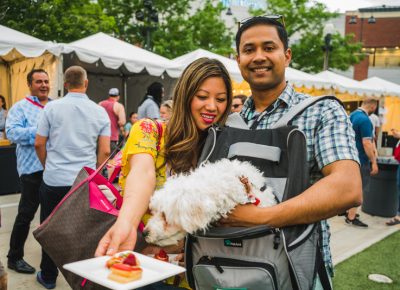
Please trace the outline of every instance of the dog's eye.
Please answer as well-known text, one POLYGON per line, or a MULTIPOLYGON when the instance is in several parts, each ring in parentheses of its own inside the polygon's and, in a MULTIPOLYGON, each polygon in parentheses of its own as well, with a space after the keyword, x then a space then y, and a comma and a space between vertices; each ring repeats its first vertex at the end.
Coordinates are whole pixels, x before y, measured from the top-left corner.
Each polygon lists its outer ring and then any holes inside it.
POLYGON ((264 186, 263 185, 260 189, 261 192, 264 192, 267 186, 265 183, 264 186))

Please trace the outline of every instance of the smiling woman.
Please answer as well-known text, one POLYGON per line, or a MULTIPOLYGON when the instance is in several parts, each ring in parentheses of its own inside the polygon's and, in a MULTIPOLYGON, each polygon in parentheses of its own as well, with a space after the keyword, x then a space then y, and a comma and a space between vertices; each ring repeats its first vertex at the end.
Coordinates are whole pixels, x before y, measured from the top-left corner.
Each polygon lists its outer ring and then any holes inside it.
MULTIPOLYGON (((174 107, 171 118, 167 123, 161 123, 162 130, 158 130, 157 125, 154 121, 147 119, 140 120, 133 125, 127 142, 123 151, 122 162, 122 174, 120 178, 120 183, 124 193, 124 202, 117 220, 100 242, 96 251, 97 256, 106 254, 113 255, 118 251, 127 250, 132 250, 135 246, 137 238, 137 228, 142 220, 145 224, 150 216, 147 212, 150 199, 155 189, 162 187, 168 177, 180 173, 185 173, 195 168, 200 150, 205 140, 207 128, 217 123, 223 125, 228 115, 232 100, 232 88, 228 72, 221 62, 213 59, 201 58, 190 64, 184 71, 175 88, 173 96, 174 107)), ((163 249, 168 253, 180 253, 184 250, 182 242, 175 246, 163 249)), ((157 254, 161 249, 151 245, 142 250, 143 254, 157 254)), ((180 286, 188 286, 184 281, 180 286)))

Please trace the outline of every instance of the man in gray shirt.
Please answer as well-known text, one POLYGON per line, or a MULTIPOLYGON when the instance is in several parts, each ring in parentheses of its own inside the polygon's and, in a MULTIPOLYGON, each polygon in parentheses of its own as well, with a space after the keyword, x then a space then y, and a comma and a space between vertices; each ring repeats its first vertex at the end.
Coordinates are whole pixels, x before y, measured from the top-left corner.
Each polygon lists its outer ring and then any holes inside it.
MULTIPOLYGON (((39 197, 41 208, 40 219, 41 223, 50 215, 52 211, 70 189, 79 171, 85 166, 93 168, 104 162, 110 153, 110 121, 105 109, 91 101, 86 94, 88 83, 86 71, 82 67, 72 66, 65 71, 64 80, 68 93, 65 97, 50 103, 46 106, 38 123, 35 145, 36 152, 44 168, 43 179, 39 192, 39 197)), ((51 259, 42 249, 41 271, 37 273, 37 280, 43 287, 50 289, 55 288, 58 269, 51 259)))

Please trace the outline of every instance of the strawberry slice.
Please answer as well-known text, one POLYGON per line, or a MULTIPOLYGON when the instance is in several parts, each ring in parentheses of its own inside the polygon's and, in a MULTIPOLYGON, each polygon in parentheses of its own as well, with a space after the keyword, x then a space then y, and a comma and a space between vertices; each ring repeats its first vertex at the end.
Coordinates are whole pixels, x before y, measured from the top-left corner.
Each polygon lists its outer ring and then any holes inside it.
POLYGON ((158 257, 163 258, 167 258, 167 253, 162 249, 161 248, 158 254, 158 257))
POLYGON ((123 264, 126 264, 131 266, 135 266, 137 265, 136 258, 134 255, 135 254, 130 253, 123 261, 123 264))
POLYGON ((117 264, 112 265, 112 269, 113 268, 124 271, 132 271, 132 267, 130 265, 117 263, 117 264))

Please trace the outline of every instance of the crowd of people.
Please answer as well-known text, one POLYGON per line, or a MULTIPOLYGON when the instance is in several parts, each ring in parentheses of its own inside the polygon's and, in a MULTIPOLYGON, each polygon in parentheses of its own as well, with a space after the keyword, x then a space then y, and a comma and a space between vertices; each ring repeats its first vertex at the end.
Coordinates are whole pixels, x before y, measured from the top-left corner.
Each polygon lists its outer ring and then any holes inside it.
MULTIPOLYGON (((33 69, 27 76, 30 95, 13 105, 7 114, 4 97, 0 96, 0 131, 5 129, 8 138, 17 145, 17 166, 22 186, 20 203, 11 236, 7 267, 20 273, 32 274, 37 270, 24 260, 24 245, 28 235, 30 224, 40 204, 40 219, 42 223, 70 189, 77 174, 83 166, 94 168, 103 162, 122 140, 127 139, 121 154, 121 171, 119 183, 124 201, 116 222, 98 243, 95 256, 112 255, 120 251, 134 249, 137 242, 137 229, 140 223, 149 220, 148 206, 154 190, 163 186, 168 178, 179 173, 188 173, 196 167, 209 127, 215 125, 223 126, 231 112, 238 112, 248 126, 253 129, 269 129, 294 106, 310 96, 295 91, 284 77, 292 56, 285 27, 279 19, 257 16, 242 22, 236 36, 237 61, 243 77, 250 85, 252 95, 248 98, 242 95, 233 96, 230 76, 222 63, 214 59, 203 58, 194 61, 184 70, 175 87, 172 99, 164 102, 164 86, 157 81, 150 85, 136 112, 131 112, 127 123, 124 105, 118 102, 120 96, 118 88, 110 88, 107 99, 96 105, 86 94, 89 83, 86 72, 82 67, 72 66, 65 71, 64 78, 67 95, 57 100, 49 99, 49 76, 45 70, 33 69), (160 135, 156 122, 160 122, 164 133, 160 135)), ((349 118, 339 102, 327 98, 306 110, 292 122, 305 134, 307 142, 308 162, 312 178, 312 186, 296 197, 269 208, 260 208, 250 204, 237 206, 229 216, 219 222, 226 226, 242 226, 267 225, 278 228, 317 222, 321 224, 322 238, 320 248, 329 278, 334 274, 329 244, 330 234, 326 218, 346 212, 346 223, 362 226, 356 211, 370 175, 378 172, 371 124, 363 125, 364 117, 376 109, 376 101, 367 101, 349 118)), ((55 289, 58 270, 51 258, 42 250, 42 258, 36 279, 46 289, 55 289)), ((184 278, 173 286, 158 282, 143 289, 173 289, 189 287, 184 278)), ((165 252, 180 254, 184 251, 182 240, 178 245, 165 248, 165 252)), ((161 248, 149 244, 142 252, 146 254, 157 254, 161 248)), ((314 282, 314 289, 323 289, 318 274, 314 282)), ((398 216, 391 221, 399 221, 398 216)))

